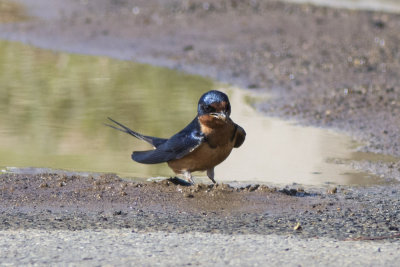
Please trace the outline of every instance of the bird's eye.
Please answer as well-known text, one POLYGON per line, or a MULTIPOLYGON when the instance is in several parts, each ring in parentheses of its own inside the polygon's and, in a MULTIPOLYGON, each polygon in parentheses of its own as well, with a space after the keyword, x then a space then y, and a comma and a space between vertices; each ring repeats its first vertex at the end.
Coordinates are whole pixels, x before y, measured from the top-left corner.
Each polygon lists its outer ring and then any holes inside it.
POLYGON ((214 109, 213 107, 209 105, 205 105, 204 107, 204 111, 207 113, 214 112, 215 111, 215 107, 214 109))

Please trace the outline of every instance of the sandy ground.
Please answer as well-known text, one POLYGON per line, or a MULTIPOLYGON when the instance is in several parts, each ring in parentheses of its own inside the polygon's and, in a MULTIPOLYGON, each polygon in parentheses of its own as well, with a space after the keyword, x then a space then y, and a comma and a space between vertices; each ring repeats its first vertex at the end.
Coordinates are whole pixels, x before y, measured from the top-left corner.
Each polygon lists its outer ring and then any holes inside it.
MULTIPOLYGON (((267 1, 214 1, 210 4, 200 1, 82 1, 18 0, 26 5, 32 18, 22 22, 0 25, 0 37, 20 41, 46 48, 80 53, 105 55, 171 67, 233 83, 255 90, 266 90, 274 97, 257 108, 271 115, 297 119, 302 123, 339 129, 366 143, 364 149, 400 157, 400 93, 399 80, 400 62, 399 35, 400 15, 341 10, 267 1)), ((96 178, 44 174, 40 175, 0 175, 0 225, 3 248, 8 237, 13 238, 7 254, 2 250, 0 262, 6 264, 104 264, 133 263, 133 258, 144 265, 171 265, 172 255, 179 255, 177 264, 224 265, 262 265, 266 259, 273 264, 310 265, 395 265, 399 249, 400 207, 400 185, 363 188, 359 187, 339 187, 333 195, 321 189, 303 191, 296 187, 275 189, 266 187, 234 188, 224 185, 213 187, 202 185, 191 188, 173 184, 133 183, 111 176, 96 178), (63 248, 77 252, 77 257, 69 257, 63 248), (23 250, 17 249, 20 243, 27 244, 23 250), (169 243, 173 249, 162 249, 169 243), (188 253, 197 249, 201 254, 188 253), (182 245, 180 250, 173 244, 182 245)), ((399 162, 379 162, 365 161, 360 167, 387 177, 400 178, 399 162)))

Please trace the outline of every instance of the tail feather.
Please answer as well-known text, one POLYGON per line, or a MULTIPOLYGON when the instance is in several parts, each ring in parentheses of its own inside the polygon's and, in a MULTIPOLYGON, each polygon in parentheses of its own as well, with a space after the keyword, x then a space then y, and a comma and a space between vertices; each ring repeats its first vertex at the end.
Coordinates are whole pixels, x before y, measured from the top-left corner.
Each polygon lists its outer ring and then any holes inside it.
POLYGON ((159 138, 150 136, 146 136, 132 130, 120 123, 116 121, 109 117, 108 118, 108 119, 117 125, 121 127, 122 128, 119 128, 113 125, 107 124, 103 124, 105 125, 112 128, 122 132, 126 133, 146 142, 152 145, 156 148, 157 147, 162 144, 166 142, 168 139, 159 138))

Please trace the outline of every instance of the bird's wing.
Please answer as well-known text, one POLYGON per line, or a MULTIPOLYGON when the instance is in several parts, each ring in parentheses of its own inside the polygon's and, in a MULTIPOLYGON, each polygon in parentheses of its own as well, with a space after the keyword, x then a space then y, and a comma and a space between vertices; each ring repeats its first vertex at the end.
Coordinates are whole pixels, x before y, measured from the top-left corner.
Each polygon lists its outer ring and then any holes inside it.
POLYGON ((122 128, 119 128, 115 126, 107 124, 105 124, 105 125, 114 129, 124 132, 133 136, 139 139, 147 142, 155 147, 155 148, 166 142, 168 139, 154 137, 150 136, 146 136, 136 132, 130 129, 124 125, 116 121, 109 117, 108 118, 108 119, 117 125, 121 127, 122 128))
POLYGON ((246 133, 244 129, 240 126, 236 124, 235 123, 236 133, 236 137, 234 147, 236 148, 240 147, 243 143, 245 139, 246 135, 246 133))
POLYGON ((176 159, 180 159, 197 148, 200 144, 204 142, 204 136, 201 132, 199 128, 198 122, 196 119, 184 129, 180 132, 173 136, 164 143, 159 146, 154 150, 144 151, 136 151, 132 153, 132 159, 137 162, 141 163, 150 164, 160 163, 165 162, 176 159))

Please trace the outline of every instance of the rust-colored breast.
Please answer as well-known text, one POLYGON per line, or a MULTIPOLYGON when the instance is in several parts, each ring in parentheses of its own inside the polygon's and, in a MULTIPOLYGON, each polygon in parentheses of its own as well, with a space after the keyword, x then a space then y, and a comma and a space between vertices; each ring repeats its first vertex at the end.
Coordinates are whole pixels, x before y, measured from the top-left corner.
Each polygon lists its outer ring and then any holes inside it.
POLYGON ((233 147, 232 145, 226 145, 221 147, 211 148, 207 143, 203 143, 197 148, 192 152, 186 156, 180 159, 168 162, 168 165, 177 173, 181 173, 184 171, 191 171, 189 172, 198 171, 204 171, 212 168, 219 164, 227 158, 231 152, 233 147))
POLYGON ((210 116, 201 118, 199 118, 202 132, 206 135, 206 142, 203 143, 193 151, 184 157, 180 159, 169 161, 168 164, 176 173, 181 173, 185 171, 204 171, 212 168, 224 161, 230 154, 235 144, 236 134, 236 128, 234 123, 229 119, 222 123, 217 121, 210 116))

